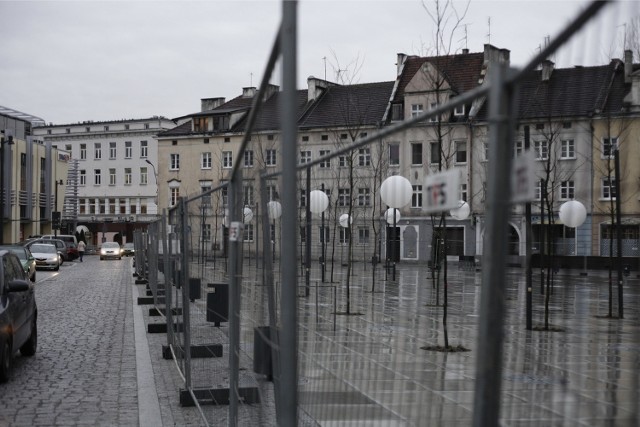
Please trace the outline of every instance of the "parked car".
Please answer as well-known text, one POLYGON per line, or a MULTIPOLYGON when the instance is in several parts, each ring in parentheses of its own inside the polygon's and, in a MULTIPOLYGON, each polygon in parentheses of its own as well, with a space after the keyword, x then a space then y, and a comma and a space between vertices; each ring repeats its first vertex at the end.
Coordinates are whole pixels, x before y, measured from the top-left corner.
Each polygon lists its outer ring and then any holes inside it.
POLYGON ((28 248, 24 246, 14 245, 5 245, 0 247, 0 249, 4 249, 8 250, 17 256, 20 261, 22 265, 24 270, 31 282, 36 282, 36 264, 35 259, 32 254, 28 248))
POLYGON ((125 243, 123 247, 122 255, 125 256, 134 256, 135 254, 135 252, 134 243, 125 243))
POLYGON ((14 353, 19 349, 23 356, 33 356, 37 348, 37 311, 34 284, 29 282, 24 270, 17 256, 7 249, 0 249, 0 297, 2 302, 0 306, 0 383, 8 380, 14 353))
POLYGON ((64 242, 66 247, 64 254, 65 261, 72 261, 78 258, 79 254, 77 248, 77 241, 74 235, 45 235, 40 238, 44 240, 55 239, 60 240, 64 242))
POLYGON ((102 244, 100 251, 100 260, 102 260, 110 258, 114 258, 120 260, 122 256, 122 250, 118 242, 106 242, 102 244))
POLYGON ((36 268, 49 268, 58 271, 61 264, 62 259, 56 248, 53 244, 36 242, 31 245, 29 249, 31 250, 32 254, 36 261, 36 268))
POLYGON ((61 240, 55 239, 38 239, 27 244, 27 246, 29 249, 33 244, 38 243, 53 244, 56 248, 61 258, 60 265, 64 264, 65 261, 69 260, 67 244, 61 240))

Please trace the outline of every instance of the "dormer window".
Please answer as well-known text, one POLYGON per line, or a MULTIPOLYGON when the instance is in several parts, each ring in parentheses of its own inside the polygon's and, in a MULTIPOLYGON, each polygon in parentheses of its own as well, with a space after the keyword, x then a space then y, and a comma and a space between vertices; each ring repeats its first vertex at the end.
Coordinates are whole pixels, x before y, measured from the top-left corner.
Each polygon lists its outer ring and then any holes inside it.
POLYGON ((464 116, 465 114, 465 104, 455 107, 454 112, 454 116, 464 116))
POLYGON ((206 132, 208 129, 208 118, 204 117, 198 117, 193 119, 193 131, 196 132, 206 132))

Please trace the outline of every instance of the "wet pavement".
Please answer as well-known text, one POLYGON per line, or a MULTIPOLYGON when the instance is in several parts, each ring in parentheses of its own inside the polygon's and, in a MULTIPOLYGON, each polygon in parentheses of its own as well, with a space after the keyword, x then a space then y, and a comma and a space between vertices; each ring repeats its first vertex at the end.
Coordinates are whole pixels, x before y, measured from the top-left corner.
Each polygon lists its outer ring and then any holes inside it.
MULTIPOLYGON (((447 318, 449 344, 469 351, 441 352, 422 348, 444 345, 442 294, 435 291, 426 268, 399 264, 396 281, 385 281, 382 268, 372 275, 371 266, 357 265, 352 279, 350 314, 346 313, 344 283, 321 283, 319 271, 313 270, 309 297, 299 297, 299 396, 301 425, 344 426, 468 426, 472 424, 481 273, 450 267, 447 318)), ((197 408, 180 407, 178 390, 184 386, 174 361, 162 359, 161 346, 167 343, 165 334, 146 334, 146 324, 159 321, 149 317, 148 307, 135 304, 145 287, 134 283, 130 260, 100 262, 97 257, 86 257, 84 263, 65 264, 58 274, 40 272, 36 292, 39 306, 39 350, 34 358, 17 357, 10 382, 0 385, 0 426, 55 425, 194 426, 205 425, 197 408)), ((550 305, 551 332, 525 330, 525 294, 523 269, 511 269, 505 290, 507 313, 504 326, 503 379, 501 386, 501 424, 507 426, 638 426, 640 355, 640 280, 633 276, 624 283, 625 319, 608 318, 608 280, 605 272, 591 272, 585 278, 576 271, 561 271, 556 278, 550 305)), ((543 301, 537 272, 534 276, 533 325, 543 324, 543 301)), ((227 406, 206 410, 211 425, 225 424, 227 406)), ((275 425, 272 412, 262 409, 259 425, 275 425)), ((248 279, 260 277, 249 265, 243 272, 248 279)), ((243 361, 251 352, 252 343, 243 343, 243 361)), ((242 319, 249 320, 253 307, 246 303, 242 319)), ((228 362, 226 356, 216 361, 220 370, 228 362)), ((617 317, 617 295, 614 288, 613 314, 617 317)), ((334 276, 334 282, 345 281, 341 271, 334 276)), ((251 288, 251 280, 245 280, 244 288, 251 288)), ((224 341, 225 327, 218 332, 224 341)))

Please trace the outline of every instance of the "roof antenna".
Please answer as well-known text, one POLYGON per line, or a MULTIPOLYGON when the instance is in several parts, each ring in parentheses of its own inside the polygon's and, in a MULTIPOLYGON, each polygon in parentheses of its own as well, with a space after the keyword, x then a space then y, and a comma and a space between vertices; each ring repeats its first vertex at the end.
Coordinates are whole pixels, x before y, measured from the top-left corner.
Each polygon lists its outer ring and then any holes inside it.
POLYGON ((488 40, 488 44, 491 44, 491 39, 490 41, 491 35, 491 19, 490 15, 487 19, 488 27, 488 35, 487 33, 488 40))
POLYGON ((323 59, 324 63, 324 79, 325 81, 327 80, 327 76, 326 59, 327 59, 325 55, 322 59, 323 59))
POLYGON ((250 87, 253 87, 252 80, 253 74, 251 71, 250 76, 250 87))

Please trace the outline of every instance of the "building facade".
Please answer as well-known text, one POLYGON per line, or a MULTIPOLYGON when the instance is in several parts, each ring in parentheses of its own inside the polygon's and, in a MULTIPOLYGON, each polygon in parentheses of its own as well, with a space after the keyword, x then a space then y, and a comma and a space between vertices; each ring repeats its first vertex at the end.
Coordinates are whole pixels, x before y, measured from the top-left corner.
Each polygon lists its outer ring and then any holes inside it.
POLYGON ((82 230, 88 230, 86 238, 89 245, 100 244, 103 240, 132 241, 134 229, 157 219, 158 210, 157 205, 158 192, 157 179, 158 152, 155 137, 157 133, 176 126, 172 120, 159 116, 144 119, 93 122, 89 121, 74 124, 48 125, 35 127, 33 131, 35 138, 70 154, 71 169, 65 193, 65 208, 63 221, 74 233, 80 225, 82 230))

